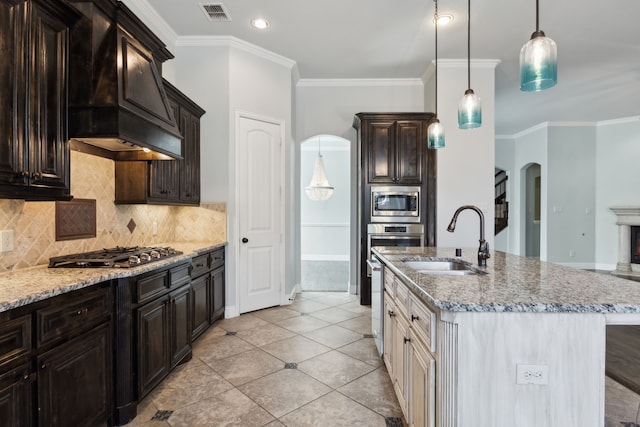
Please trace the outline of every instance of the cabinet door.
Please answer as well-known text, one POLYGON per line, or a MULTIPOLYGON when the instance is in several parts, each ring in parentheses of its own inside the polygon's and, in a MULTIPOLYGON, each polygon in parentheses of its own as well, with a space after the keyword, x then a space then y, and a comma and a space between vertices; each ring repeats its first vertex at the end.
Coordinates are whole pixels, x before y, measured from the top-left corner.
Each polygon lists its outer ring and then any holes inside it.
POLYGON ((393 183, 395 180, 395 146, 396 130, 395 121, 376 121, 367 123, 367 137, 366 143, 368 179, 369 183, 393 183))
POLYGON ((423 125, 423 121, 397 121, 396 158, 396 182, 399 184, 420 184, 422 181, 422 158, 423 146, 426 142, 422 131, 423 125))
POLYGON ((138 310, 138 382, 139 400, 143 397, 169 373, 169 344, 170 340, 169 329, 169 318, 168 301, 165 297, 144 306, 138 310))
POLYGON ((400 405, 406 418, 408 418, 408 407, 407 403, 409 378, 409 350, 410 346, 409 327, 408 321, 401 315, 398 314, 395 318, 394 351, 393 368, 394 374, 393 378, 394 382, 394 386, 398 399, 400 405))
POLYGON ((67 71, 69 36, 67 24, 45 10, 35 2, 30 2, 33 8, 30 28, 31 46, 30 57, 32 61, 29 74, 29 157, 31 185, 39 187, 69 189, 69 151, 67 137, 67 71))
POLYGON ((27 169, 25 145, 27 140, 24 130, 26 113, 24 88, 26 87, 26 54, 23 41, 27 39, 26 28, 23 21, 26 2, 14 5, 10 2, 2 1, 0 5, 0 51, 3 59, 0 65, 0 116, 0 186, 26 186, 26 180, 19 174, 27 169))
POLYGON ((198 204, 200 199, 200 129, 199 118, 193 115, 185 109, 181 109, 180 113, 179 124, 180 129, 184 138, 183 151, 184 160, 180 161, 180 201, 191 204, 198 204))
POLYGON ((217 320, 224 318, 225 304, 225 271, 224 266, 213 271, 211 275, 211 311, 210 318, 212 323, 217 320))
POLYGON ((422 343, 418 341, 417 337, 412 337, 410 353, 410 361, 411 395, 409 401, 409 425, 412 427, 435 427, 435 360, 427 350, 422 343))
POLYGON ((2 420, 2 425, 8 427, 30 427, 32 424, 32 385, 35 374, 32 375, 28 364, 0 375, 0 420, 2 420))
POLYGON ((44 427, 65 426, 73 427, 102 425, 111 417, 111 336, 109 324, 105 324, 71 341, 55 348, 38 357, 38 391, 39 425, 44 427))
POLYGON ((179 198, 179 161, 171 160, 155 160, 151 161, 149 175, 149 198, 171 201, 177 201, 179 198))
POLYGON ((396 332, 395 321, 395 306, 392 300, 386 292, 384 294, 384 308, 383 331, 383 359, 392 381, 394 377, 394 341, 395 343, 394 337, 396 332))
POLYGON ((187 355, 191 353, 191 341, 192 331, 190 315, 190 283, 171 293, 170 298, 171 332, 171 366, 172 368, 182 361, 187 355))
POLYGON ((210 274, 206 274, 192 280, 191 285, 191 301, 192 307, 191 311, 192 331, 192 340, 194 340, 208 328, 209 324, 210 299, 209 288, 210 274))

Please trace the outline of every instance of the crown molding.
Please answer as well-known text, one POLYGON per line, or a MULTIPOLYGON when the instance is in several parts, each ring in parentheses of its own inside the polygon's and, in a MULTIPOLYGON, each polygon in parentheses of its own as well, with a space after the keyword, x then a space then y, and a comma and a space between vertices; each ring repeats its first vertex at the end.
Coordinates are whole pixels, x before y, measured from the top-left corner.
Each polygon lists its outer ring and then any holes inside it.
POLYGON ((161 16, 147 0, 120 0, 139 18, 167 45, 167 49, 173 53, 178 37, 177 33, 173 29, 161 16))
POLYGON ((622 118, 607 120, 605 120, 597 122, 597 127, 603 126, 614 125, 631 123, 635 123, 639 121, 640 121, 640 116, 632 116, 630 117, 622 118))
POLYGON ((350 86, 366 87, 397 86, 423 86, 423 81, 418 78, 394 79, 382 79, 300 79, 296 86, 299 87, 343 87, 350 86))

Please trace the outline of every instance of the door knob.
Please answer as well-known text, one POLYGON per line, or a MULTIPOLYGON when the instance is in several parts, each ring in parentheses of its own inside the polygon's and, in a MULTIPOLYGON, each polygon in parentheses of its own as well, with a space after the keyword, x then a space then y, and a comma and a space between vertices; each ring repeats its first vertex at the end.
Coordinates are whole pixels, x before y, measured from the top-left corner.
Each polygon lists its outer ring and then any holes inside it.
POLYGON ((248 243, 249 240, 245 237, 243 238, 242 239, 242 243, 248 243))

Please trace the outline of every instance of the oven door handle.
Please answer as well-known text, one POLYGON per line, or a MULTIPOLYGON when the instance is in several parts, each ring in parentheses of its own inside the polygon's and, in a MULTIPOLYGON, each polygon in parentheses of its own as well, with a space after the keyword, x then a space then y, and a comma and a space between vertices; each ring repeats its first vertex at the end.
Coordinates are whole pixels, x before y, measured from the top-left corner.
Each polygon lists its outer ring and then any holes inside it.
POLYGON ((370 259, 367 259, 366 261, 372 271, 380 271, 381 269, 381 264, 379 261, 370 259))

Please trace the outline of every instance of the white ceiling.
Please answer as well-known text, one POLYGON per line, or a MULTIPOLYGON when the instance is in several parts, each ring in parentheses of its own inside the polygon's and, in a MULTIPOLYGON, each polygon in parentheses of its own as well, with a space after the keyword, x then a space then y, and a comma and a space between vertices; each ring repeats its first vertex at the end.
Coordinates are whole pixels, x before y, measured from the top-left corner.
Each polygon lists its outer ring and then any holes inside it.
MULTIPOLYGON (((535 0, 474 0, 471 5, 471 59, 499 59, 501 63, 496 70, 496 135, 510 135, 546 121, 599 121, 640 115, 640 0, 617 0, 596 2, 592 0, 541 0, 540 5, 540 28, 558 44, 558 85, 542 92, 524 93, 519 90, 518 63, 519 50, 535 29, 535 0)), ((434 1, 428 0, 241 0, 207 1, 196 0, 147 0, 149 4, 169 25, 178 36, 233 36, 295 61, 302 79, 403 78, 420 78, 434 57, 433 26, 434 1), (200 3, 222 3, 231 17, 232 22, 210 22, 200 7, 200 3), (263 33, 251 28, 250 21, 259 16, 269 19, 271 26, 263 33)), ((453 23, 439 30, 439 59, 466 58, 466 30, 467 2, 463 0, 439 0, 439 12, 455 14, 453 23)))

